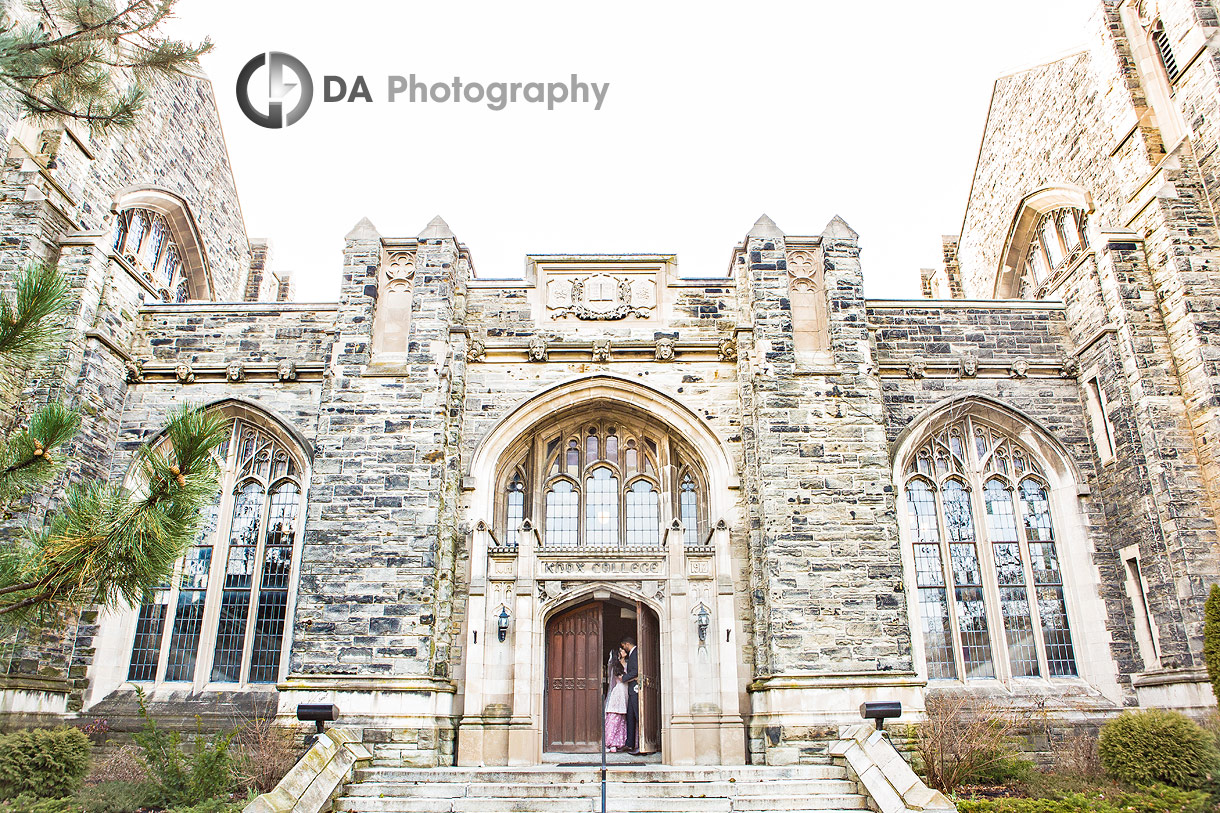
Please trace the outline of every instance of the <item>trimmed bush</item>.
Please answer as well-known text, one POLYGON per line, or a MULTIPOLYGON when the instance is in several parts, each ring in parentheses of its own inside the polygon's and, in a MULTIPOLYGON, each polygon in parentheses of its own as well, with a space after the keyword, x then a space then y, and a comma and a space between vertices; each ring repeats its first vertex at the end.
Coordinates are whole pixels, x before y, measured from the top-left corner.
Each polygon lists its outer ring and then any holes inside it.
POLYGON ((1135 712, 1126 712, 1102 726, 1098 748, 1099 756, 1106 773, 1119 781, 1135 785, 1166 784, 1181 788, 1192 789, 1204 786, 1220 761, 1213 738, 1199 726, 1181 714, 1157 709, 1135 712))
POLYGON ((16 731, 0 736, 0 798, 9 799, 23 794, 38 798, 53 798, 69 796, 75 792, 88 771, 91 744, 87 736, 76 728, 65 727, 56 729, 36 729, 16 731))
POLYGON ((1207 813, 1212 810, 1208 796, 1200 791, 1184 791, 1163 785, 1124 792, 1096 791, 1085 793, 1071 793, 1055 799, 1041 799, 1010 797, 990 799, 960 799, 956 801, 959 813, 1207 813))
POLYGON ((1220 584, 1213 584, 1205 604, 1204 636, 1203 655, 1205 664, 1215 697, 1220 701, 1220 584))

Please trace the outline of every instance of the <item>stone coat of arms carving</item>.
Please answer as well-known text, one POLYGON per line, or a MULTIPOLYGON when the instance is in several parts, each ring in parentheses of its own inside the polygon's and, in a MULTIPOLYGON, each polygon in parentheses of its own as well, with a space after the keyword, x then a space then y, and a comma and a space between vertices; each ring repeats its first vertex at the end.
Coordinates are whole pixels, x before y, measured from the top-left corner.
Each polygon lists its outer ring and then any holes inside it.
POLYGON ((547 284, 547 307, 554 318, 565 318, 570 315, 582 320, 619 320, 633 315, 640 318, 648 318, 656 304, 655 284, 652 280, 632 279, 599 273, 582 277, 551 279, 547 284))

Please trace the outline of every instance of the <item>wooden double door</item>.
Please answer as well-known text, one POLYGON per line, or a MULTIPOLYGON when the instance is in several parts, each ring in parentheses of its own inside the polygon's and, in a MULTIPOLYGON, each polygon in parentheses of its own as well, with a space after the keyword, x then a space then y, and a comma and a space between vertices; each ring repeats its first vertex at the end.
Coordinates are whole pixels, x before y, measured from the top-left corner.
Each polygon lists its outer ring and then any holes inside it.
POLYGON ((611 651, 617 648, 622 638, 629 635, 637 640, 640 681, 639 704, 639 749, 647 754, 660 749, 660 698, 659 627, 655 614, 641 603, 610 601, 588 602, 554 616, 546 627, 546 682, 544 703, 545 751, 562 753, 595 753, 600 750, 604 715, 604 701, 607 684, 607 664, 611 651))

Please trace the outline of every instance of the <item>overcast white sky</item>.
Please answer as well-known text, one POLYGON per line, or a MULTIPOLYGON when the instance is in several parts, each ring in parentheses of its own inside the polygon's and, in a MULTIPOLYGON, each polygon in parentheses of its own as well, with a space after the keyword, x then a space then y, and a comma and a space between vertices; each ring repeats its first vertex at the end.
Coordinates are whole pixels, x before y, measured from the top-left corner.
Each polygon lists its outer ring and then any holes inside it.
POLYGON ((750 2, 436 2, 180 0, 174 33, 197 38, 209 34, 218 46, 203 62, 216 90, 249 235, 273 239, 273 267, 293 272, 300 302, 337 298, 343 235, 364 215, 386 236, 412 236, 439 213, 471 249, 480 276, 519 276, 527 253, 677 252, 680 272, 688 277, 725 274, 731 249, 764 211, 788 234, 816 234, 838 213, 861 234, 867 294, 877 297, 917 295, 919 267, 939 264, 941 233, 958 233, 994 78, 1006 72, 1058 56, 1085 44, 1094 0, 1024 0, 1020 3, 757 0, 750 2), (574 72, 586 81, 611 83, 603 107, 518 105, 496 113, 481 105, 386 103, 385 76, 412 73, 427 82, 564 81, 574 72), (249 58, 268 49, 289 52, 307 64, 317 86, 314 104, 299 124, 268 131, 246 120, 235 102, 236 75, 249 58), (377 101, 322 104, 322 75, 366 76, 377 101))

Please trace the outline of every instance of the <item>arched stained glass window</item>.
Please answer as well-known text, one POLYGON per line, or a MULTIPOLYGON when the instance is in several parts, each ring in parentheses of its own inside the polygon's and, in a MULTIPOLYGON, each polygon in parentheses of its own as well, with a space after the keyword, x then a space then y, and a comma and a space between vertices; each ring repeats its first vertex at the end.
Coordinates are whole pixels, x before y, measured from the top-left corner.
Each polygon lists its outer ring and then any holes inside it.
POLYGON ((1062 578, 1055 543, 1051 504, 1044 474, 1032 454, 1004 431, 971 417, 940 427, 908 457, 904 470, 907 544, 912 545, 925 660, 930 679, 959 679, 1069 677, 1077 674, 1062 578))
POLYGON ((524 520, 541 517, 541 543, 549 547, 657 547, 665 544, 669 524, 679 517, 685 529, 683 544, 701 544, 706 533, 705 498, 702 473, 685 441, 642 417, 632 418, 608 411, 592 411, 553 423, 521 439, 505 459, 512 464, 504 470, 497 513, 497 538, 509 539, 524 520))
POLYGON ((182 302, 190 299, 190 288, 181 259, 181 254, 165 216, 149 209, 135 207, 120 212, 117 217, 113 250, 135 269, 148 283, 157 289, 161 300, 182 302))
POLYGON ((294 450, 266 430, 240 417, 222 451, 222 487, 215 503, 207 508, 196 542, 176 567, 173 582, 140 608, 128 677, 131 681, 205 683, 274 683, 279 680, 291 582, 301 514, 301 468, 294 450))

